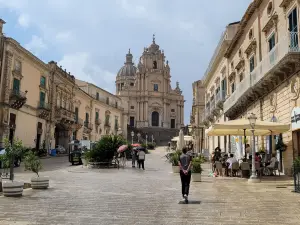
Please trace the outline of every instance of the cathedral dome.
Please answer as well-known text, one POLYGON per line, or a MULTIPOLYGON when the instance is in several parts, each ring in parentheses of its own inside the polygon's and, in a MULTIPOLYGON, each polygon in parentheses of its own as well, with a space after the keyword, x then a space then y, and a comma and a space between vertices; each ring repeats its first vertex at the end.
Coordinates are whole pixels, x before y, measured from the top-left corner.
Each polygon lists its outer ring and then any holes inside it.
POLYGON ((117 74, 118 78, 120 76, 135 76, 136 74, 137 69, 134 65, 132 61, 133 56, 132 55, 130 52, 130 48, 128 54, 126 54, 126 62, 125 62, 123 67, 121 67, 117 74))

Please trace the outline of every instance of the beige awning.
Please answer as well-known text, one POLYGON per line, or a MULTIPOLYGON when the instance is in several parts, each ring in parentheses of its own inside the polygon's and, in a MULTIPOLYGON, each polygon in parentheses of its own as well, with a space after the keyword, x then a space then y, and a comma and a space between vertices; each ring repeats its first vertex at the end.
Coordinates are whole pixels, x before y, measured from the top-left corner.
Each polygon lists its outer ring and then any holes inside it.
MULTIPOLYGON (((256 132, 258 136, 263 136, 269 134, 259 134, 259 132, 264 133, 268 131, 274 135, 286 132, 290 130, 290 124, 285 124, 283 123, 266 121, 256 120, 255 127, 255 132, 256 132)), ((250 125, 249 121, 250 120, 242 118, 244 119, 231 120, 231 121, 217 123, 212 125, 213 130, 221 130, 225 131, 227 130, 230 132, 239 132, 242 131, 243 133, 245 128, 246 132, 246 133, 252 129, 250 125)), ((228 135, 230 134, 229 132, 228 135)))
MULTIPOLYGON (((211 129, 206 130, 206 134, 209 136, 224 136, 228 135, 241 136, 252 136, 252 134, 251 130, 245 130, 245 134, 243 129, 217 129, 213 127, 209 128, 211 129)), ((278 134, 276 132, 275 134, 268 130, 255 130, 254 133, 255 136, 266 136, 271 135, 271 132, 274 135, 278 134)))

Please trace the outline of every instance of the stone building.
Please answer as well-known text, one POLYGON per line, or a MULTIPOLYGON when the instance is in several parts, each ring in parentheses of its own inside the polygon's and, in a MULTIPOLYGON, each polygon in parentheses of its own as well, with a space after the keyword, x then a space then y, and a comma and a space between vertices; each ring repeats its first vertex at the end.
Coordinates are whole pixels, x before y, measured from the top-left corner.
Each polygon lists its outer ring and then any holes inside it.
MULTIPOLYGON (((0 19, 0 111, 0 148, 3 144, 3 138, 18 138, 22 140, 24 145, 28 147, 40 148, 44 142, 47 148, 53 148, 57 145, 61 145, 68 149, 68 143, 73 139, 85 139, 94 141, 99 139, 102 135, 120 132, 124 129, 121 124, 123 113, 123 109, 119 106, 117 102, 121 102, 119 98, 94 86, 93 87, 99 90, 98 100, 89 89, 84 91, 85 88, 79 87, 76 83, 75 77, 60 67, 53 61, 46 64, 20 45, 17 41, 9 37, 4 36, 2 30, 5 22, 0 19), (103 128, 108 125, 114 127, 111 129, 103 128), (102 100, 105 98, 112 98, 107 102, 102 100), (105 121, 103 125, 100 121, 105 121)), ((85 83, 86 87, 91 85, 85 83)))
MULTIPOLYGON (((299 125, 297 124, 299 111, 299 100, 300 86, 299 71, 300 67, 299 32, 299 9, 300 5, 299 1, 293 0, 253 0, 247 9, 242 19, 238 25, 238 29, 224 52, 219 52, 221 60, 217 63, 220 80, 224 76, 226 79, 226 95, 220 115, 225 115, 222 119, 232 120, 237 118, 244 117, 251 112, 255 113, 258 118, 262 120, 283 122, 292 124, 290 131, 283 134, 284 143, 289 147, 281 154, 276 155, 278 156, 283 172, 290 175, 293 158, 300 156, 299 146, 300 140, 299 125), (223 67, 220 62, 224 63, 223 67)), ((215 116, 216 99, 215 90, 217 86, 211 85, 213 88, 207 89, 206 122, 208 124, 217 121, 219 117, 215 116)), ((255 139, 255 146, 256 150, 264 150, 268 153, 272 153, 272 147, 279 137, 268 137, 259 137, 255 139)), ((232 151, 237 145, 241 145, 241 138, 235 137, 230 137, 230 139, 224 142, 232 151)), ((213 142, 210 141, 207 143, 212 146, 213 142)), ((249 136, 246 140, 250 140, 249 136)))
POLYGON ((184 98, 178 82, 177 82, 175 90, 171 88, 171 82, 170 67, 168 61, 165 61, 164 51, 155 43, 155 39, 153 35, 153 42, 148 48, 144 48, 142 55, 136 68, 132 60, 133 57, 130 50, 126 56, 126 61, 123 66, 119 71, 116 78, 116 94, 121 98, 124 103, 124 109, 128 116, 127 121, 128 126, 130 127, 139 129, 139 132, 150 135, 154 135, 155 140, 160 143, 167 143, 178 131, 184 124, 184 98))
POLYGON ((203 84, 202 80, 198 80, 198 81, 193 82, 192 86, 193 92, 193 102, 191 115, 190 122, 193 128, 193 134, 195 142, 194 144, 196 152, 200 152, 204 147, 204 128, 202 116, 205 109, 205 87, 203 84))

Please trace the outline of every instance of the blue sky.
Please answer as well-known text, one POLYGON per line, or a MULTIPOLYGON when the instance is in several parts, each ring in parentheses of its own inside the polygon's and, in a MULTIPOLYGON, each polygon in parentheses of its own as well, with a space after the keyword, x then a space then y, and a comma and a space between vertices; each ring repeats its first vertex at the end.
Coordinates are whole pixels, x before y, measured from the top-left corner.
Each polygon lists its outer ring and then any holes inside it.
POLYGON ((184 1, 180 0, 85 0, 0 0, 0 18, 6 21, 4 31, 6 35, 12 37, 33 53, 46 62, 53 60, 57 62, 78 78, 91 82, 115 94, 115 76, 125 60, 125 55, 130 47, 136 64, 144 48, 151 44, 153 32, 156 34, 156 43, 164 50, 171 69, 172 88, 178 80, 185 96, 185 123, 189 123, 192 100, 192 82, 201 79, 205 71, 219 39, 227 24, 240 20, 251 0, 188 0, 184 1))

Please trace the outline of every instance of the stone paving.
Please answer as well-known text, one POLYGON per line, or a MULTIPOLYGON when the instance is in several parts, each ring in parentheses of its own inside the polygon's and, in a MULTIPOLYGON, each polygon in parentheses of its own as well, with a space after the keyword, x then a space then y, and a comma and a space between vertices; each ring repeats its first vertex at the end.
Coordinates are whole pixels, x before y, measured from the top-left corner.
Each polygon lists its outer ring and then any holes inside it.
MULTIPOLYGON (((159 225, 170 224, 179 225, 194 224, 209 225, 264 224, 292 225, 300 224, 300 194, 291 193, 291 188, 275 188, 279 185, 286 185, 287 181, 275 183, 271 182, 265 182, 258 184, 248 184, 246 180, 240 179, 208 178, 207 172, 203 174, 203 182, 191 184, 190 200, 200 201, 200 204, 177 204, 181 197, 179 175, 171 173, 171 167, 162 157, 165 153, 163 148, 152 151, 146 158, 146 170, 133 169, 129 167, 122 169, 88 169, 81 166, 70 166, 66 158, 44 160, 46 171, 41 174, 51 176, 51 187, 47 190, 24 190, 23 198, 6 198, 0 195, 0 225, 23 225, 36 224, 40 225, 99 224, 108 225, 112 224, 137 225, 159 225)), ((29 180, 32 174, 21 171, 15 175, 17 179, 29 180)))

